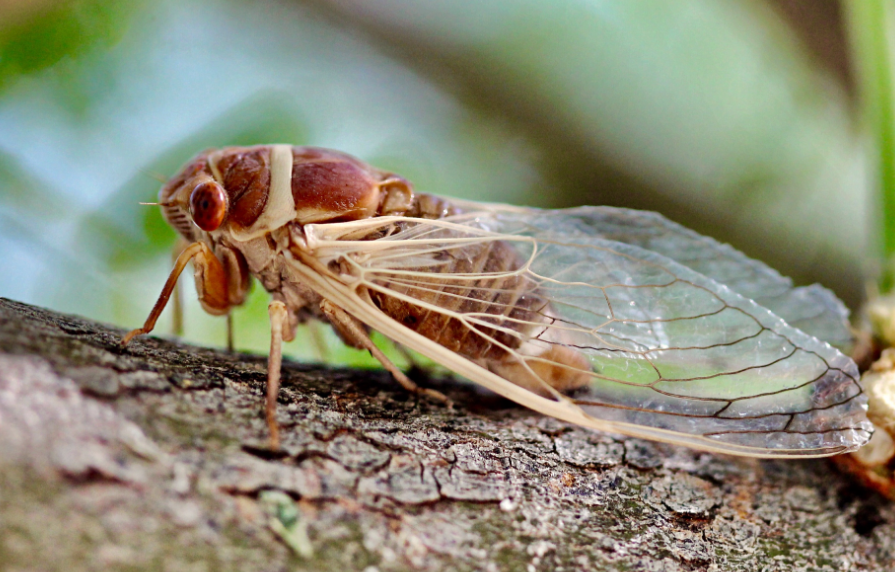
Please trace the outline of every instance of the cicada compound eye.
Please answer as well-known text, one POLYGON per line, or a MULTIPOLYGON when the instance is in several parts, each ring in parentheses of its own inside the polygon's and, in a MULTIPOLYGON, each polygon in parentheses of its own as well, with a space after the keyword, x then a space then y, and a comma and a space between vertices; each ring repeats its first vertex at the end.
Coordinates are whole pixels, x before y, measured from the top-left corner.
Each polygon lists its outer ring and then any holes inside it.
POLYGON ((193 190, 190 196, 190 210, 192 218, 196 225, 203 230, 209 232, 213 231, 220 227, 227 214, 228 206, 228 197, 219 183, 207 181, 197 185, 193 190))

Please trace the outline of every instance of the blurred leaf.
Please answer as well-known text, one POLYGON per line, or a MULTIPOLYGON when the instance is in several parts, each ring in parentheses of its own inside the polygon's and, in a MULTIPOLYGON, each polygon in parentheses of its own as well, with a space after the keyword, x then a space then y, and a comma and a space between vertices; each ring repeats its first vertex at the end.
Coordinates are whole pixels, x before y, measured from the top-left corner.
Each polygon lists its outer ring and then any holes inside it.
POLYGON ((155 175, 169 177, 196 154, 207 148, 234 145, 252 145, 283 141, 298 144, 307 139, 307 130, 287 103, 287 95, 273 93, 251 98, 234 107, 188 138, 171 146, 166 152, 148 163, 143 169, 107 200, 103 206, 86 217, 78 235, 100 258, 117 270, 140 263, 141 259, 157 255, 173 246, 176 232, 163 220, 159 208, 139 205, 138 202, 155 202, 161 184, 155 179, 155 175))
POLYGON ((12 80, 23 74, 29 74, 50 67, 64 58, 77 58, 97 46, 107 47, 116 42, 127 32, 126 23, 138 4, 137 0, 122 0, 111 2, 100 0, 80 0, 60 3, 30 13, 27 19, 4 27, 0 24, 0 90, 4 89, 12 80))
POLYGON ((32 174, 14 157, 0 149, 0 205, 17 211, 21 214, 29 214, 46 219, 58 218, 63 215, 72 215, 73 208, 67 198, 39 180, 32 174))
POLYGON ((892 47, 892 13, 890 0, 866 0, 859 2, 845 2, 858 71, 863 120, 875 143, 871 160, 876 175, 873 185, 872 199, 876 208, 872 219, 874 234, 871 246, 877 250, 878 288, 882 294, 890 293, 895 285, 895 100, 891 55, 892 47))

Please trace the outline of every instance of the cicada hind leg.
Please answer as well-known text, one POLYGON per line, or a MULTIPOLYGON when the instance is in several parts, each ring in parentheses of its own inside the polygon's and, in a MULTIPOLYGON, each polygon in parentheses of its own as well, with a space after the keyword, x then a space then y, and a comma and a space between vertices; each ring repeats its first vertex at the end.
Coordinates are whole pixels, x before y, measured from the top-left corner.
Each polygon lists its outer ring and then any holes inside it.
POLYGON ((271 340, 268 361, 268 375, 266 401, 266 418, 270 435, 270 448, 277 451, 280 445, 279 428, 276 416, 276 408, 281 378, 282 358, 282 346, 284 341, 290 341, 294 336, 294 329, 289 327, 289 319, 287 307, 282 301, 273 300, 268 307, 271 329, 271 340))
POLYGON ((387 371, 408 391, 434 399, 450 406, 452 402, 443 394, 433 389, 421 388, 411 380, 396 366, 388 358, 372 341, 361 323, 355 318, 340 308, 326 300, 322 300, 320 307, 344 342, 355 348, 368 350, 372 356, 380 362, 387 371))

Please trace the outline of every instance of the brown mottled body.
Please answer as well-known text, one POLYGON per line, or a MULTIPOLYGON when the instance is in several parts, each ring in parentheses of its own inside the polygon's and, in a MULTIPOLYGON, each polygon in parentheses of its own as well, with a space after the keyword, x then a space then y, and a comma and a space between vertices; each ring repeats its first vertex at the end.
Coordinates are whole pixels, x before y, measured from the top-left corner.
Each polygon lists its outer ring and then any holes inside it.
MULTIPOLYGON (((326 292, 319 292, 302 280, 290 261, 313 257, 303 237, 303 225, 355 221, 381 216, 441 219, 460 212, 447 201, 430 195, 415 194, 408 180, 372 167, 347 154, 319 148, 271 145, 251 147, 233 147, 203 152, 187 164, 182 171, 161 189, 159 197, 165 219, 194 246, 179 257, 170 285, 190 257, 195 262, 198 294, 203 307, 212 314, 223 314, 244 301, 251 275, 258 279, 278 305, 270 310, 275 332, 286 341, 293 339, 296 325, 310 318, 329 321, 347 344, 372 350, 364 325, 327 303, 326 292)), ((507 350, 519 350, 552 320, 547 301, 537 294, 537 285, 521 274, 511 273, 523 263, 512 246, 500 241, 485 241, 438 254, 438 264, 418 270, 425 273, 418 286, 387 283, 389 288, 446 310, 443 314, 374 290, 363 293, 385 314, 427 338, 502 375, 514 383, 541 393, 574 388, 585 382, 586 374, 569 374, 570 368, 590 372, 586 358, 559 345, 531 357, 543 359, 521 363, 507 350), (477 334, 454 315, 483 314, 495 328, 480 327, 477 334), (476 280, 453 280, 447 275, 481 274, 476 280), (530 367, 551 387, 531 375, 530 367)), ((150 331, 170 293, 167 286, 145 326, 126 337, 150 331)), ((279 353, 272 348, 271 381, 278 384, 279 353)), ((391 232, 380 229, 351 240, 378 240, 391 232)), ((321 271, 337 273, 344 271, 337 260, 321 271)), ((271 400, 269 395, 268 412, 271 428, 275 432, 271 400)), ((382 356, 383 363, 400 378, 399 373, 382 356)))
POLYGON ((537 324, 547 324, 553 320, 547 300, 538 294, 537 285, 523 274, 512 274, 522 263, 517 252, 504 241, 485 241, 468 246, 457 252, 446 252, 447 264, 426 268, 430 275, 415 286, 386 281, 381 282, 388 290, 404 294, 443 309, 446 313, 437 312, 376 291, 371 293, 371 298, 378 307, 408 328, 538 394, 548 394, 549 390, 537 377, 545 381, 555 390, 567 391, 586 384, 589 375, 570 373, 574 370, 590 371, 590 363, 579 353, 559 345, 533 356, 541 359, 522 364, 507 350, 519 350, 529 337, 537 337, 544 329, 537 324), (493 324, 493 328, 478 326, 475 332, 451 314, 489 316, 481 319, 493 324), (475 281, 450 279, 439 274, 482 275, 475 281), (527 367, 536 372, 537 378, 528 372, 527 367), (545 366, 545 362, 562 364, 545 366), (500 275, 492 279, 488 275, 500 275))

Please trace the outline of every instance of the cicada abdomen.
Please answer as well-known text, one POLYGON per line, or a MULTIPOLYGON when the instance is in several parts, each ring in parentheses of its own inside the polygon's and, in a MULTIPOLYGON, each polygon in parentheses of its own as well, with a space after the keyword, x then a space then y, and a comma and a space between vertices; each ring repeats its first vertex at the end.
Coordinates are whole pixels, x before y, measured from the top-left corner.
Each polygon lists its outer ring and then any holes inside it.
MULTIPOLYGON (((526 262, 517 249, 498 239, 471 239, 451 243, 452 230, 430 232, 426 240, 445 244, 432 254, 409 256, 410 265, 399 272, 381 272, 371 280, 369 296, 379 309, 408 328, 477 363, 515 384, 540 394, 550 394, 551 390, 566 391, 586 385, 591 376, 591 363, 574 349, 557 342, 556 317, 548 297, 542 294, 536 281, 523 270, 526 262)), ((460 211, 454 207, 448 212, 455 216, 460 211)), ((419 250, 419 238, 414 246, 419 250)))

